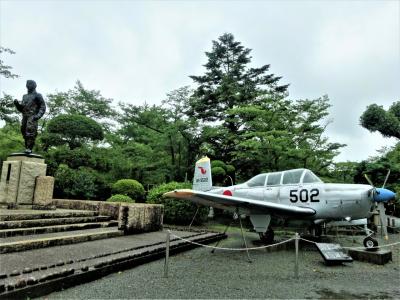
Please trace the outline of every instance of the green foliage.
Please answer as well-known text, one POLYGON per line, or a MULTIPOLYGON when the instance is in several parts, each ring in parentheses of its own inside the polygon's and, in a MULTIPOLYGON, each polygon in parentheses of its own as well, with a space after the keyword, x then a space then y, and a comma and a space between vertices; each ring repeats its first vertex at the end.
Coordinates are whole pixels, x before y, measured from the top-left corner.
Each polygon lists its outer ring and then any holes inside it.
POLYGON ((24 142, 17 123, 10 123, 1 128, 0 129, 0 166, 2 165, 2 161, 6 160, 9 154, 15 152, 20 151, 24 146, 24 142))
POLYGON ((211 166, 212 168, 219 167, 223 169, 224 170, 228 169, 227 168, 227 166, 223 161, 219 160, 215 160, 211 161, 211 166))
MULTIPOLYGON (((4 64, 3 60, 0 59, 0 76, 2 76, 6 78, 15 78, 19 77, 18 75, 14 74, 10 71, 12 68, 11 66, 5 65, 4 64)), ((8 48, 2 47, 0 45, 0 54, 5 53, 14 54, 16 53, 12 50, 8 48)), ((3 56, 2 54, 1 57, 3 56)))
POLYGON ((333 164, 333 159, 338 153, 343 144, 328 142, 327 138, 323 136, 325 129, 329 122, 325 120, 330 106, 328 96, 312 100, 304 100, 292 101, 282 98, 269 98, 259 99, 259 105, 253 105, 238 107, 233 110, 240 120, 243 130, 239 132, 237 146, 233 154, 234 165, 238 168, 241 179, 245 180, 257 173, 297 168, 308 168, 318 173, 326 172, 328 167, 333 164))
POLYGON ((190 109, 188 111, 189 115, 204 121, 218 121, 221 125, 212 127, 220 129, 213 132, 216 134, 204 133, 208 138, 204 137, 203 141, 211 144, 214 149, 214 152, 226 162, 231 162, 233 153, 239 141, 239 132, 241 128, 241 124, 235 113, 232 109, 242 106, 251 105, 257 105, 258 99, 264 95, 284 95, 287 89, 288 85, 277 85, 281 77, 268 73, 269 65, 264 65, 258 68, 254 68, 249 66, 251 62, 250 49, 246 48, 239 42, 235 40, 233 35, 229 33, 225 33, 212 43, 212 50, 206 54, 208 60, 205 65, 206 71, 204 75, 200 76, 190 76, 198 86, 189 102, 190 109))
POLYGON ((212 175, 213 183, 222 183, 224 181, 226 174, 226 172, 224 168, 220 167, 216 166, 218 167, 214 167, 211 169, 212 175))
POLYGON ((143 185, 137 181, 132 179, 121 179, 114 183, 112 187, 112 194, 120 194, 128 196, 133 199, 140 201, 144 199, 145 190, 144 189, 143 185))
POLYGON ((108 122, 110 118, 113 118, 116 114, 115 110, 111 107, 112 100, 103 97, 99 91, 85 89, 82 83, 78 80, 74 88, 69 90, 66 92, 59 92, 47 95, 48 100, 47 101, 47 121, 52 119, 57 116, 64 114, 82 115, 88 117, 97 121, 107 128, 111 125, 108 122))
MULTIPOLYGON (((160 185, 150 190, 147 197, 147 203, 160 204, 164 204, 164 223, 170 224, 189 225, 196 211, 197 207, 195 204, 187 200, 161 197, 164 193, 178 189, 191 188, 191 183, 185 183, 171 182, 164 184, 160 185)), ((206 221, 209 209, 206 207, 200 207, 194 223, 200 224, 206 221)))
POLYGON ((131 203, 135 203, 135 201, 130 197, 126 195, 120 194, 114 194, 116 195, 112 195, 111 197, 107 199, 107 202, 120 202, 131 203))
POLYGON ((56 146, 64 144, 68 144, 71 150, 93 141, 101 141, 104 137, 102 128, 97 122, 92 119, 82 115, 59 115, 48 122, 45 135, 41 140, 48 146, 56 146))
POLYGON ((13 97, 10 95, 4 93, 2 98, 1 96, 0 101, 0 121, 2 120, 6 122, 7 123, 13 123, 18 121, 18 116, 17 111, 14 104, 13 103, 13 97))
POLYGON ((70 169, 67 165, 61 164, 55 173, 55 186, 54 193, 56 198, 59 197, 74 199, 89 199, 93 200, 95 196, 96 186, 95 182, 96 178, 90 170, 82 167, 76 170, 70 169))
POLYGON ((395 137, 400 139, 400 100, 392 104, 388 111, 385 111, 383 107, 376 104, 369 105, 365 111, 360 118, 361 125, 365 128, 372 132, 379 131, 383 136, 388 137, 395 137))
POLYGON ((227 174, 232 176, 233 175, 235 174, 236 168, 232 165, 226 165, 226 168, 225 169, 227 174))

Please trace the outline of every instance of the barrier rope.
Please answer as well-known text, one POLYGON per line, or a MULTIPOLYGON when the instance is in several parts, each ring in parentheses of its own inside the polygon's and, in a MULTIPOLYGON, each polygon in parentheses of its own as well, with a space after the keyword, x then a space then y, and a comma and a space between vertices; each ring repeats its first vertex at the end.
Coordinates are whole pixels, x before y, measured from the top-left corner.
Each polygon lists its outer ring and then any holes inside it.
POLYGON ((215 249, 233 251, 241 251, 256 250, 263 249, 275 246, 289 242, 293 240, 295 239, 293 238, 289 239, 281 242, 269 245, 262 246, 258 247, 244 248, 236 248, 218 247, 212 246, 199 243, 183 238, 174 234, 169 231, 170 235, 180 240, 196 245, 208 248, 215 249))
MULTIPOLYGON (((381 246, 371 247, 367 249, 376 249, 386 247, 388 247, 400 244, 400 242, 395 242, 397 243, 386 244, 381 246)), ((341 248, 346 249, 366 249, 366 247, 361 247, 363 246, 357 247, 346 247, 342 246, 341 248)), ((316 244, 318 243, 307 239, 301 238, 299 239, 310 243, 316 244)))

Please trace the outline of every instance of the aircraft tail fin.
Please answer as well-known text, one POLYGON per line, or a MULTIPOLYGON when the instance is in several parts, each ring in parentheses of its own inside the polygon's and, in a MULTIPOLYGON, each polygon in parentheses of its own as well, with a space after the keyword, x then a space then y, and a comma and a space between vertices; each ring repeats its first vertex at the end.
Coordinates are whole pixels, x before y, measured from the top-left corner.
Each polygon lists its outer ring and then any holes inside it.
POLYGON ((202 191, 208 191, 212 189, 212 184, 211 167, 210 160, 208 157, 204 157, 197 161, 195 165, 195 169, 193 181, 193 190, 202 191))

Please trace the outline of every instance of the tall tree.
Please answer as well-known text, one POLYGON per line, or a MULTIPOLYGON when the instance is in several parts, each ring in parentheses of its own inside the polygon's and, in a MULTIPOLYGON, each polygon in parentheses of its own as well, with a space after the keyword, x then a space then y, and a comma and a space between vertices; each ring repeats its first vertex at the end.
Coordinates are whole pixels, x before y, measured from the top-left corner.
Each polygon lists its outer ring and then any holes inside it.
POLYGON ((200 76, 190 76, 198 86, 195 91, 194 96, 191 100, 189 114, 204 121, 216 121, 221 124, 223 128, 216 133, 220 134, 221 131, 226 131, 224 142, 220 155, 224 160, 229 162, 231 158, 231 153, 235 147, 236 143, 236 136, 241 126, 237 120, 237 116, 233 113, 232 109, 244 105, 257 104, 261 96, 283 95, 287 90, 288 85, 279 85, 278 81, 282 78, 268 72, 270 65, 264 65, 258 68, 250 67, 251 59, 250 53, 251 49, 243 47, 240 42, 236 41, 233 35, 229 33, 225 33, 212 43, 212 50, 206 53, 208 60, 205 65, 206 71, 204 75, 200 76))
POLYGON ((393 103, 387 111, 383 107, 376 104, 372 104, 368 106, 365 112, 360 116, 361 125, 365 128, 372 132, 379 131, 383 136, 388 137, 394 137, 400 140, 400 101, 398 101, 393 103))

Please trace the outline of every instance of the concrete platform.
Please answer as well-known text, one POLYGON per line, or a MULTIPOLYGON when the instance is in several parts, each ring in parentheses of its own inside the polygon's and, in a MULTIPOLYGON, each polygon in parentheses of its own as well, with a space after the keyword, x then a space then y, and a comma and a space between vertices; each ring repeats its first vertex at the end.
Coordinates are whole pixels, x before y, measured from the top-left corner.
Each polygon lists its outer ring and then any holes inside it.
POLYGON ((380 265, 383 265, 393 260, 392 257, 392 251, 384 249, 379 249, 376 251, 369 251, 361 249, 348 249, 348 254, 355 260, 361 261, 368 262, 380 265))
MULTIPOLYGON (((134 235, 124 236, 102 240, 35 250, 0 255, 0 299, 36 297, 74 285, 94 280, 113 272, 133 267, 165 256, 165 246, 166 232, 159 231, 134 235)), ((207 244, 225 238, 226 235, 219 233, 173 231, 173 233, 190 240, 207 244)), ((170 253, 173 254, 194 248, 195 245, 176 239, 172 239, 170 253)))

